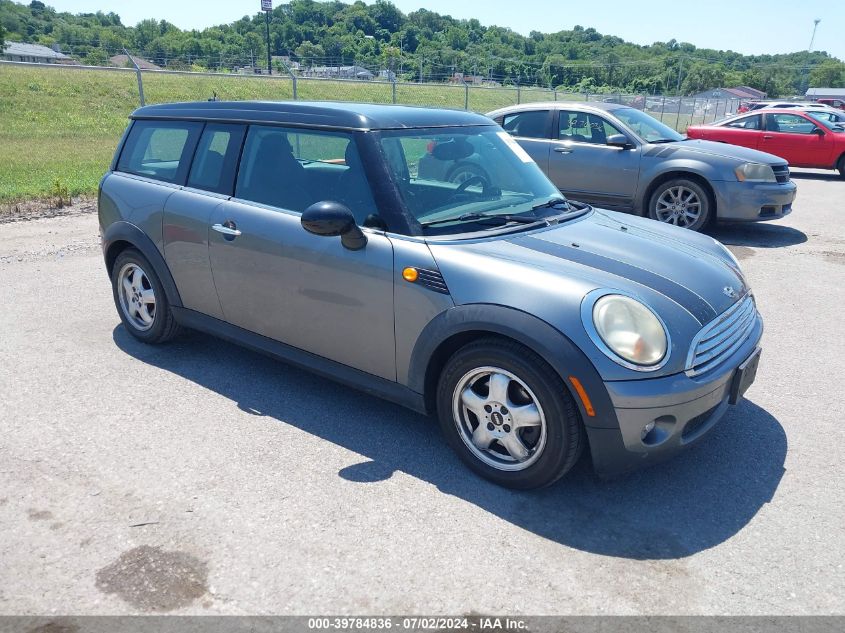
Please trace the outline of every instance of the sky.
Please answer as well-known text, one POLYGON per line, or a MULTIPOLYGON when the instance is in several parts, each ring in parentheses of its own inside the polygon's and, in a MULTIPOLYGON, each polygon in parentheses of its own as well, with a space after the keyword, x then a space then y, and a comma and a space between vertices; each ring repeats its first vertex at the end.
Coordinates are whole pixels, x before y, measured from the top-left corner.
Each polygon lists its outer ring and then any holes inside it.
MULTIPOLYGON (((744 54, 785 53, 808 49, 813 30, 813 19, 821 18, 812 50, 823 50, 845 61, 845 2, 838 0, 767 0, 763 3, 751 0, 603 0, 599 2, 558 0, 392 0, 405 13, 422 8, 459 18, 477 18, 482 24, 504 26, 526 35, 532 31, 554 32, 571 28, 577 24, 639 44, 647 44, 674 39, 691 43, 698 47, 737 51, 744 54)), ((112 11, 120 15, 124 24, 133 25, 145 18, 164 19, 183 29, 201 28, 235 21, 244 15, 257 13, 261 0, 208 0, 198 1, 148 0, 129 2, 122 0, 45 0, 47 4, 61 11, 78 12, 112 11)))

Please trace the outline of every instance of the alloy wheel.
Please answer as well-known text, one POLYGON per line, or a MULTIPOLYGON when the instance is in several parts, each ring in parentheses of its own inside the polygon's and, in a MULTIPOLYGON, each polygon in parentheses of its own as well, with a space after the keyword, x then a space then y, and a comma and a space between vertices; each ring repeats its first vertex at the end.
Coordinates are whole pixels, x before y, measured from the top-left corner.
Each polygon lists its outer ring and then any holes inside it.
POLYGON ((156 310, 156 299, 152 285, 147 275, 141 267, 134 263, 125 263, 118 274, 118 292, 121 309, 131 325, 140 331, 147 331, 154 325, 156 310))
POLYGON ((508 371, 494 367, 480 367, 467 373, 457 382, 452 399, 453 418, 462 440, 476 458, 496 469, 507 471, 519 471, 527 468, 537 461, 546 445, 547 429, 545 416, 537 398, 527 384, 508 371))
POLYGON ((682 185, 678 185, 666 188, 657 199, 655 212, 657 220, 685 228, 692 226, 699 220, 702 210, 702 201, 696 192, 682 185))

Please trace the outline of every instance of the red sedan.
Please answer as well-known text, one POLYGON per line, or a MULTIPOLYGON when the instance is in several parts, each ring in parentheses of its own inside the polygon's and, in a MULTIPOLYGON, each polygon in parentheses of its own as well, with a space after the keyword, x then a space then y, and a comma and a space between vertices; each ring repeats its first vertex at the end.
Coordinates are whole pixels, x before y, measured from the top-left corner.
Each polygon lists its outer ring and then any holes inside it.
POLYGON ((755 149, 776 155, 787 160, 791 166, 827 169, 838 169, 841 175, 845 178, 845 128, 842 123, 820 120, 803 111, 765 109, 750 112, 709 125, 690 126, 687 131, 688 137, 723 142, 755 149))

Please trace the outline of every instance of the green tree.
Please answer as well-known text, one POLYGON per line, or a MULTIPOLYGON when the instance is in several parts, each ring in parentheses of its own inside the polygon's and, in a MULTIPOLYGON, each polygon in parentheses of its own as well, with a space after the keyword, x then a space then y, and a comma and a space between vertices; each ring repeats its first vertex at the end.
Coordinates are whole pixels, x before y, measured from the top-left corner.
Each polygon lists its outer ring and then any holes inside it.
POLYGON ((818 65, 810 72, 809 83, 810 87, 842 88, 845 87, 845 64, 837 60, 828 60, 818 65))

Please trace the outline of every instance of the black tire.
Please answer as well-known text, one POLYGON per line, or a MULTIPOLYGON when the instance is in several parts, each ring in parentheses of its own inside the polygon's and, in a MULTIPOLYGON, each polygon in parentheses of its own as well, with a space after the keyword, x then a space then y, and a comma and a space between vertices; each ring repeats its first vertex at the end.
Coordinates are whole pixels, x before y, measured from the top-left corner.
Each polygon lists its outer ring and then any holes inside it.
POLYGON ((685 178, 676 178, 662 183, 656 188, 649 199, 647 213, 649 218, 695 231, 699 231, 706 226, 710 219, 713 203, 709 192, 696 181, 685 178), (674 221, 670 218, 666 219, 666 209, 658 211, 658 204, 665 195, 671 196, 671 190, 681 188, 694 194, 698 204, 698 218, 688 224, 682 224, 686 219, 683 215, 676 217, 674 221))
POLYGON ((839 159, 837 163, 837 169, 841 178, 845 178, 845 153, 839 159))
POLYGON ((111 270, 113 296, 118 313, 127 331, 138 340, 150 344, 159 344, 170 340, 181 332, 181 328, 174 318, 165 291, 152 265, 139 251, 129 247, 118 255, 111 270), (151 320, 148 324, 141 323, 142 320, 140 310, 143 303, 148 306, 140 297, 141 292, 133 292, 131 296, 122 293, 123 277, 134 270, 140 270, 143 276, 140 280, 140 288, 142 292, 151 291, 154 301, 152 309, 144 307, 144 315, 151 320))
MULTIPOLYGON (((575 403, 558 374, 539 356, 529 349, 515 342, 496 338, 486 338, 471 343, 457 351, 446 364, 440 376, 437 395, 437 411, 441 428, 448 442, 466 464, 478 474, 502 486, 518 489, 532 489, 550 485, 567 473, 577 463, 586 443, 585 432, 575 403), (517 430, 504 425, 495 431, 521 432, 530 431, 538 437, 545 426, 545 441, 538 454, 530 457, 531 462, 521 470, 506 471, 488 464, 475 454, 464 439, 466 424, 471 425, 476 416, 459 411, 457 420, 454 412, 456 393, 465 391, 463 379, 482 368, 497 368, 512 374, 529 389, 527 393, 516 381, 508 383, 509 395, 514 387, 524 395, 536 398, 544 422, 534 429, 517 430)), ((505 448, 494 440, 490 447, 494 450, 505 448)), ((493 429, 489 421, 485 427, 493 429)))

